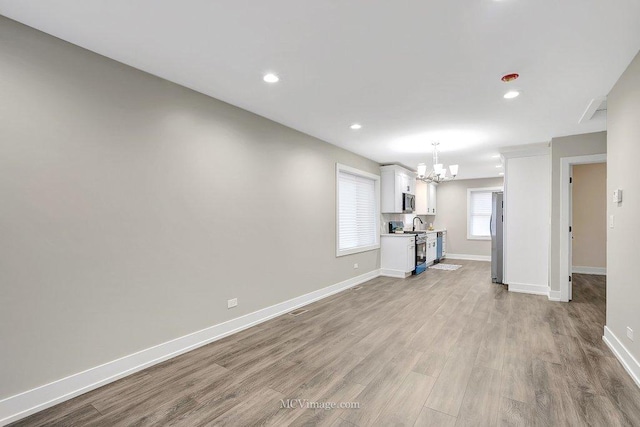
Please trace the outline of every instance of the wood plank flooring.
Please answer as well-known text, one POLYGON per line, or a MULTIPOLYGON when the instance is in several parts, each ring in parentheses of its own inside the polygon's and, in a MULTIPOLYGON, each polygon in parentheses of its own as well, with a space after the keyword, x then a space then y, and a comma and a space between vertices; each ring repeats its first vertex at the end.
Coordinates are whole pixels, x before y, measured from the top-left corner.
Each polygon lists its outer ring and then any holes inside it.
POLYGON ((546 297, 509 293, 504 286, 490 283, 488 262, 454 261, 464 266, 456 271, 429 270, 424 274, 403 280, 379 278, 306 307, 308 311, 298 316, 283 316, 165 362, 14 423, 21 426, 61 425, 91 426, 310 425, 343 426, 394 425, 439 426, 640 426, 640 391, 601 340, 605 318, 606 281, 600 276, 574 275, 574 301, 568 304, 549 302, 546 297), (359 409, 300 408, 301 400, 315 402, 358 403, 359 409), (290 409, 280 407, 288 398, 294 403, 290 409))

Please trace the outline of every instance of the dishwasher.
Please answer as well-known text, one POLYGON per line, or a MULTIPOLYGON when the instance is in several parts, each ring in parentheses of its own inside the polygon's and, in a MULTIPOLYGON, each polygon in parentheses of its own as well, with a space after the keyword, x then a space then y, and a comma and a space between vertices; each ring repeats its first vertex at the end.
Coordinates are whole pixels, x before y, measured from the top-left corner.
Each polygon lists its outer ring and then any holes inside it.
POLYGON ((443 257, 443 232, 438 232, 437 235, 437 251, 436 258, 435 262, 438 264, 443 257))

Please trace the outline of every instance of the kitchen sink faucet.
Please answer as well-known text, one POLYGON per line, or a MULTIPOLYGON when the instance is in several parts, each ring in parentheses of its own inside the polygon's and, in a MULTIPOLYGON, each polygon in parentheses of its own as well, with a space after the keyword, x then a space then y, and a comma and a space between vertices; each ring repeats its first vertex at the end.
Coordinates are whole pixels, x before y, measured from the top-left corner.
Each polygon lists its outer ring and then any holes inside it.
POLYGON ((413 226, 413 231, 417 230, 416 229, 415 224, 415 219, 418 219, 419 220, 421 224, 425 224, 424 223, 421 218, 420 218, 416 216, 417 217, 414 217, 412 222, 413 226))

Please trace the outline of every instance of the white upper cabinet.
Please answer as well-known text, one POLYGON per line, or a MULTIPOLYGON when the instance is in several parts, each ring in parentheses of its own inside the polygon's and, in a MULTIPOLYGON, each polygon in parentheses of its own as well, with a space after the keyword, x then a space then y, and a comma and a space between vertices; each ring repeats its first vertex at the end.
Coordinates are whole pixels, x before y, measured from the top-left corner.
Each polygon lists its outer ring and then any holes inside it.
POLYGON ((433 183, 428 183, 427 204, 427 210, 428 214, 435 215, 436 213, 436 202, 437 184, 433 183))
POLYGON ((393 165, 381 167, 381 213, 402 213, 403 193, 416 195, 416 184, 415 173, 399 166, 393 165))
POLYGON ((425 182, 417 179, 416 184, 416 196, 415 200, 416 204, 416 208, 415 215, 427 215, 427 200, 428 184, 425 182))
POLYGON ((418 180, 416 182, 416 215, 436 215, 436 202, 437 184, 433 183, 428 183, 418 180))
POLYGON ((397 183, 399 186, 398 190, 400 193, 415 194, 415 176, 412 172, 408 171, 395 171, 394 175, 397 183))

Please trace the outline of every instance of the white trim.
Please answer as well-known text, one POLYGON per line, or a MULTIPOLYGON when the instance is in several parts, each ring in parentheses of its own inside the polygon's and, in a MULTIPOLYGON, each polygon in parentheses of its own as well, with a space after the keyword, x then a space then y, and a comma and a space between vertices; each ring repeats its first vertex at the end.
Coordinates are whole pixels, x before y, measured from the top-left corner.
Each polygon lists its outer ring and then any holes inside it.
POLYGON ((507 268, 508 264, 507 260, 508 256, 508 252, 506 250, 506 244, 508 241, 507 237, 508 231, 508 222, 509 218, 508 209, 508 179, 507 181, 508 173, 508 166, 507 157, 501 152, 501 160, 503 165, 503 169, 505 174, 503 177, 503 228, 503 269, 502 274, 503 282, 505 282, 508 276, 508 270, 507 268))
POLYGON ((447 253, 446 255, 446 259, 468 260, 475 261, 481 261, 490 262, 491 260, 491 256, 489 255, 484 255, 462 254, 457 254, 447 253))
MULTIPOLYGON (((378 243, 378 244, 366 246, 359 247, 352 249, 343 250, 339 250, 336 255, 336 257, 340 257, 344 256, 349 255, 376 250, 380 249, 380 243, 378 243)), ((379 241, 379 236, 378 239, 379 241)))
POLYGON ((94 389, 151 366, 271 319, 375 278, 381 274, 379 269, 364 274, 289 300, 172 340, 104 364, 10 397, 0 400, 0 425, 5 425, 94 389))
POLYGON ((560 291, 557 291, 549 289, 548 298, 551 301, 557 301, 557 302, 561 301, 560 297, 561 299, 560 291))
POLYGON ((640 386, 640 364, 636 358, 632 355, 617 337, 606 325, 604 331, 603 340, 614 354, 634 381, 639 388, 640 386))
POLYGON ((550 290, 548 286, 531 284, 517 283, 510 282, 508 285, 509 292, 523 293, 528 294, 549 296, 550 290))
POLYGON ((471 235, 470 232, 471 215, 470 214, 471 203, 470 202, 472 192, 487 192, 504 191, 504 187, 496 186, 494 187, 472 188, 467 188, 467 240, 491 240, 491 236, 471 235))
POLYGON ((380 271, 380 276, 396 278, 400 278, 403 279, 409 276, 412 273, 407 273, 401 270, 398 270, 381 268, 380 271))
POLYGON ((568 302, 570 293, 570 284, 569 280, 571 264, 569 235, 568 231, 570 223, 570 197, 569 179, 571 175, 572 165, 579 164, 606 163, 607 159, 607 154, 596 154, 594 155, 589 155, 560 158, 561 165, 560 170, 560 226, 559 231, 560 235, 559 272, 559 280, 561 296, 561 301, 568 302))
POLYGON ((572 272, 575 273, 583 274, 602 275, 606 275, 607 273, 606 267, 599 267, 577 266, 572 266, 572 272))
POLYGON ((380 176, 345 165, 336 162, 336 183, 335 181, 336 213, 335 221, 336 229, 336 257, 344 256, 368 251, 375 250, 380 248, 380 236, 378 231, 380 228, 381 203, 380 192, 380 176), (339 221, 340 211, 339 194, 339 180, 340 172, 343 172, 362 177, 368 178, 374 181, 374 186, 376 211, 374 214, 375 223, 374 227, 375 241, 374 245, 363 246, 350 249, 340 249, 340 232, 339 221))
POLYGON ((560 291, 556 291, 552 290, 547 286, 541 285, 536 285, 516 283, 511 283, 507 285, 510 292, 521 293, 536 295, 546 295, 549 301, 560 302, 560 291))
POLYGON ((592 99, 579 120, 578 123, 581 124, 585 123, 592 119, 595 114, 600 106, 608 98, 604 97, 598 97, 593 99, 592 99))
POLYGON ((379 181, 380 179, 379 175, 364 171, 360 170, 356 168, 339 163, 336 163, 336 172, 341 171, 348 173, 365 177, 370 179, 379 181))

